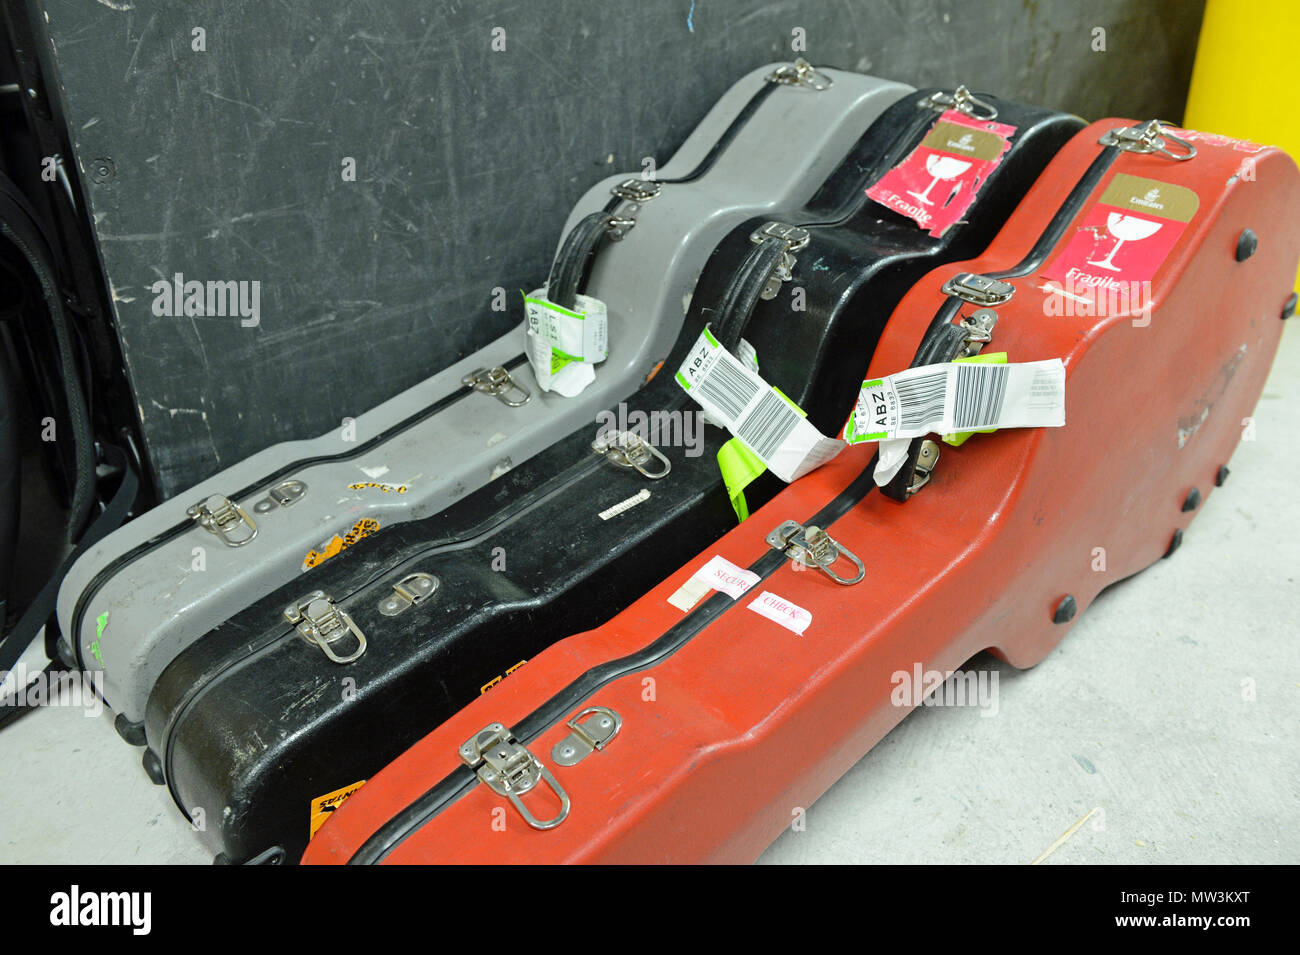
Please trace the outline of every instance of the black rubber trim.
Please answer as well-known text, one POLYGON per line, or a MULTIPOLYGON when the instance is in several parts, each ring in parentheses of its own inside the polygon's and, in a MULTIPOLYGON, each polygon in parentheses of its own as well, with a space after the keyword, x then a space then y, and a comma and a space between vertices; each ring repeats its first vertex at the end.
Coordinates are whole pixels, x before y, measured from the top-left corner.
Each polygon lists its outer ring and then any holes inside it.
MULTIPOLYGON (((345 461, 367 453, 381 443, 391 439, 473 393, 474 389, 462 386, 350 450, 333 455, 320 455, 292 462, 227 497, 237 502, 257 493, 304 468, 331 461, 345 461)), ((184 533, 195 526, 192 521, 184 520, 127 551, 101 569, 79 595, 72 617, 72 633, 66 635, 79 667, 86 668, 81 645, 81 633, 85 614, 89 603, 109 579, 126 565, 184 533)), ((512 370, 528 361, 523 353, 506 362, 502 367, 512 370)))

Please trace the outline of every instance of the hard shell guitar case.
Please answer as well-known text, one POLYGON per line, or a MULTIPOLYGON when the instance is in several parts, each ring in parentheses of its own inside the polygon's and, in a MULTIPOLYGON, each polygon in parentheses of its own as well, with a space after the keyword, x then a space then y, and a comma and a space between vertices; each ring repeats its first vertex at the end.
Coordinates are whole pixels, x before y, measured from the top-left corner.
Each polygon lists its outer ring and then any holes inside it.
POLYGON ((148 693, 165 666, 187 645, 243 608, 352 545, 379 530, 436 513, 552 444, 603 408, 634 392, 669 351, 683 323, 681 292, 667 295, 668 282, 684 287, 728 228, 777 204, 804 203, 880 113, 912 88, 891 81, 835 70, 818 71, 801 62, 755 69, 727 92, 662 169, 658 183, 616 177, 592 189, 574 210, 556 261, 570 306, 594 260, 599 267, 584 289, 609 307, 611 351, 584 392, 571 398, 541 391, 523 355, 523 326, 328 435, 273 446, 150 511, 102 541, 74 565, 61 588, 57 617, 79 667, 103 671, 105 699, 118 713, 117 728, 128 741, 143 744, 142 718, 148 693), (800 149, 771 147, 799 141, 800 149), (618 197, 653 195, 641 202, 618 197))
POLYGON ((955 358, 981 337, 970 317, 982 307, 997 313, 989 344, 1014 362, 1059 358, 1065 362, 1067 419, 1064 428, 1000 430, 943 450, 924 487, 900 504, 875 487, 873 444, 861 444, 796 483, 605 625, 544 650, 493 693, 474 701, 362 786, 314 837, 302 861, 318 863, 750 862, 918 703, 897 698, 898 673, 951 672, 985 648, 1019 668, 1044 659, 1101 590, 1172 553, 1204 499, 1228 476, 1227 462, 1262 391, 1286 319, 1297 307, 1291 288, 1300 255, 1300 174, 1286 153, 1198 133, 1113 119, 1092 124, 1060 152, 983 256, 934 269, 901 300, 873 353, 870 378, 955 358), (669 602, 705 562, 719 555, 759 578, 738 598, 714 592, 685 612, 669 602), (765 593, 810 615, 801 636, 749 609, 765 593), (866 566, 862 582, 844 587, 823 570, 843 574, 857 558, 866 566), (1145 287, 1136 301, 1110 296, 1111 280, 1145 287), (1161 244, 1139 247, 1165 229, 1161 244))
MULTIPOLYGON (((306 842, 311 800, 357 782, 555 640, 606 621, 682 560, 725 533, 737 522, 714 457, 726 434, 701 426, 702 444, 686 448, 675 438, 659 447, 626 433, 605 443, 595 428, 585 427, 430 520, 407 523, 358 543, 290 587, 281 588, 182 651, 159 679, 147 707, 145 765, 154 779, 166 782, 182 811, 204 810, 207 843, 234 862, 270 855, 295 859, 306 842)), ((934 127, 945 104, 971 102, 934 89, 913 94, 885 110, 807 205, 777 216, 782 224, 823 223, 791 263, 791 232, 740 225, 710 258, 667 366, 677 368, 707 324, 724 347, 737 349, 744 334, 763 352, 802 355, 802 360, 773 363, 772 383, 802 405, 812 422, 840 422, 846 409, 831 404, 855 388, 893 306, 918 277, 941 261, 970 257, 985 247, 1054 152, 1083 125, 1074 117, 988 98, 978 100, 1016 130, 1001 164, 987 179, 962 221, 937 238, 864 197, 863 190, 912 151, 934 127), (808 307, 797 320, 762 298, 784 274, 806 288, 808 307), (827 346, 852 338, 858 350, 827 346)), ((655 378, 609 418, 674 414, 686 429, 690 400, 668 373, 655 378)), ((750 486, 755 504, 779 489, 775 478, 750 486)))

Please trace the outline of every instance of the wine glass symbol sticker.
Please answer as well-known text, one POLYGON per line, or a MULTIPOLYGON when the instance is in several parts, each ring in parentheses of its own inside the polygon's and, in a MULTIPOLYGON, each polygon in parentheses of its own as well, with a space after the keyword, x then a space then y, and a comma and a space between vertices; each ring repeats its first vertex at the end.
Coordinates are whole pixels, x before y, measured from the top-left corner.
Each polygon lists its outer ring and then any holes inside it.
POLYGON ((1118 212, 1110 212, 1107 218, 1107 229, 1117 240, 1107 256, 1098 261, 1090 261, 1086 264, 1094 265, 1112 271, 1118 272, 1122 269, 1114 264, 1113 260, 1120 247, 1127 241, 1139 241, 1150 237, 1162 228, 1163 223, 1118 212))
POLYGON ((936 153, 929 155, 926 159, 926 169, 933 178, 931 182, 922 193, 908 192, 924 205, 931 205, 935 204, 927 197, 939 180, 950 180, 959 176, 972 166, 972 162, 955 157, 936 153))

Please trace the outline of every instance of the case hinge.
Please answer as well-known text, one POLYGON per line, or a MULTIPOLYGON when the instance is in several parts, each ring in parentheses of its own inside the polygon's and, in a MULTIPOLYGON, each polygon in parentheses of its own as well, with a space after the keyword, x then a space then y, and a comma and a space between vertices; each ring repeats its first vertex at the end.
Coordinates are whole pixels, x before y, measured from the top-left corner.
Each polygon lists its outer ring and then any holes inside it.
POLYGON ((237 547, 247 544, 257 536, 257 526, 244 509, 227 498, 214 494, 187 509, 187 515, 200 526, 222 539, 228 546, 237 547))
POLYGON ((284 610, 285 617, 305 640, 321 649, 330 660, 339 664, 348 664, 359 658, 366 651, 366 638, 347 613, 335 605, 331 598, 321 591, 313 591, 284 610), (358 645, 350 655, 340 656, 334 649, 334 645, 350 635, 358 645))
POLYGON ((765 81, 782 85, 799 86, 822 92, 833 85, 833 81, 830 77, 814 68, 804 57, 798 57, 793 64, 783 64, 765 77, 765 81))
POLYGON ((798 566, 819 569, 836 582, 843 585, 853 585, 865 578, 865 568, 862 561, 832 538, 823 530, 813 525, 805 527, 790 519, 767 535, 766 540, 770 547, 782 552, 798 566), (830 568, 843 556, 857 567, 857 574, 851 578, 843 577, 830 568))
POLYGON ((772 274, 760 295, 763 300, 771 300, 778 294, 782 283, 792 279, 792 273, 797 261, 794 254, 808 246, 811 237, 808 230, 797 226, 770 220, 750 235, 750 241, 759 246, 769 239, 779 239, 783 244, 781 256, 772 274))
POLYGON ((611 709, 601 706, 591 706, 582 710, 567 722, 570 734, 558 742, 552 750, 552 758, 556 764, 566 767, 576 765, 593 752, 604 749, 620 731, 622 723, 620 716, 611 709))
POLYGON ((953 93, 937 92, 919 102, 920 106, 941 112, 951 109, 976 119, 993 120, 998 116, 998 110, 993 105, 981 100, 972 94, 966 86, 958 85, 953 93))
POLYGON ((1118 127, 1107 132, 1098 140, 1099 144, 1106 146, 1114 146, 1122 150, 1143 154, 1154 153, 1175 161, 1185 161, 1194 157, 1197 153, 1196 147, 1190 142, 1168 132, 1166 124, 1154 119, 1131 127, 1118 127), (1179 155, 1165 148, 1167 139, 1176 143, 1185 151, 1179 155))
POLYGON ((494 792, 508 799, 528 824, 535 829, 548 830, 563 822, 570 810, 570 799, 547 768, 501 723, 491 723, 460 747, 459 752, 464 764, 476 771, 477 777, 494 792), (543 781, 547 783, 561 802, 560 812, 549 820, 538 820, 522 801, 521 797, 543 781))
POLYGON ((500 366, 489 369, 481 368, 462 378, 462 385, 495 397, 509 407, 519 407, 528 402, 531 396, 529 392, 515 381, 505 367, 500 366), (512 392, 522 395, 522 400, 512 400, 509 396, 512 392))

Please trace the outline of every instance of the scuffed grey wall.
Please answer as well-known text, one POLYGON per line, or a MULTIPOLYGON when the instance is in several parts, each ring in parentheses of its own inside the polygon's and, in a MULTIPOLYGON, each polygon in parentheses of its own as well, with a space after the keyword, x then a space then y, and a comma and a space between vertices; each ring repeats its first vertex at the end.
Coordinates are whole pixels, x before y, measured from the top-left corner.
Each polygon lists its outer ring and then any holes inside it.
POLYGON ((805 30, 809 60, 925 85, 956 84, 1097 117, 1180 118, 1202 12, 1199 2, 1135 0, 934 0, 813 0, 767 3, 715 0, 488 2, 484 0, 257 0, 174 2, 139 0, 49 0, 34 9, 47 26, 71 130, 113 295, 124 353, 158 487, 167 496, 271 443, 319 434, 446 366, 510 328, 519 314, 490 311, 492 288, 531 288, 542 282, 568 208, 591 183, 613 171, 638 170, 645 155, 663 162, 732 81, 765 62, 791 59, 792 30, 805 30), (151 283, 179 272, 189 279, 260 282, 260 324, 244 328, 238 318, 156 316, 151 283), (356 182, 342 180, 343 157, 356 160, 356 182), (504 29, 505 51, 491 48, 496 28, 504 29), (1105 30, 1105 51, 1094 51, 1096 27, 1105 30), (194 50, 197 27, 207 49, 194 50))

